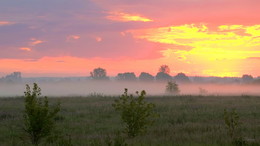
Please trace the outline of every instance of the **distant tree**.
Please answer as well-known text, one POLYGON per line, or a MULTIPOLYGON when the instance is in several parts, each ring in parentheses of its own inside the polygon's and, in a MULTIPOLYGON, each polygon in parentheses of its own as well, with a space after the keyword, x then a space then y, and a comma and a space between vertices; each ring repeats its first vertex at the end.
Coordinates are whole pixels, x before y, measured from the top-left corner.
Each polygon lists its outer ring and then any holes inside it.
POLYGON ((142 81, 153 81, 154 80, 154 76, 151 75, 151 74, 144 72, 142 72, 139 76, 139 80, 142 81))
POLYGON ((207 78, 203 77, 196 76, 192 78, 194 83, 205 83, 206 82, 205 79, 207 78))
POLYGON ((159 71, 156 76, 156 80, 159 81, 171 81, 172 79, 173 78, 169 75, 170 71, 170 68, 166 65, 161 65, 159 69, 159 71))
POLYGON ((242 82, 246 83, 253 82, 254 79, 253 78, 251 75, 244 74, 242 77, 242 82))
POLYGON ((170 73, 170 67, 169 69, 168 65, 161 65, 159 69, 159 72, 162 72, 168 74, 170 73))
POLYGON ((98 67, 100 68, 96 68, 91 72, 90 73, 90 74, 92 78, 92 79, 99 80, 106 80, 110 79, 107 77, 106 70, 102 68, 98 67))
POLYGON ((162 72, 158 72, 156 76, 156 80, 159 81, 171 81, 172 79, 172 78, 169 74, 162 72))
POLYGON ((166 93, 168 94, 172 94, 176 95, 179 94, 180 91, 177 83, 170 81, 169 81, 166 86, 166 93))
POLYGON ((174 78, 175 81, 179 83, 190 83, 190 80, 188 76, 187 76, 183 73, 178 73, 174 78))
POLYGON ((208 91, 206 89, 199 87, 199 93, 200 95, 204 95, 208 94, 208 91))
POLYGON ((118 73, 118 74, 116 78, 117 80, 126 81, 135 81, 137 78, 135 74, 136 73, 130 72, 126 72, 124 73, 118 73))
POLYGON ((11 82, 18 82, 22 80, 21 72, 14 72, 10 74, 5 76, 6 77, 1 78, 2 81, 11 82))

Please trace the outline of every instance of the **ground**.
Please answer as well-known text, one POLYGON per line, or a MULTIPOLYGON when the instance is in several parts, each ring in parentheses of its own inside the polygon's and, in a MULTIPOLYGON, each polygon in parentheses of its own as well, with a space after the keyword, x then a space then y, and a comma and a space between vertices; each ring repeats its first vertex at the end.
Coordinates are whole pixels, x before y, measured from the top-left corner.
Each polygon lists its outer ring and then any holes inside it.
MULTIPOLYGON (((241 127, 241 135, 249 145, 260 145, 260 97, 242 95, 244 96, 155 96, 146 97, 146 100, 157 105, 155 109, 160 115, 152 127, 148 128, 148 133, 134 138, 126 138, 126 142, 130 145, 181 145, 231 145, 231 140, 227 133, 226 127, 223 116, 225 110, 235 109, 240 117, 241 127)), ((120 119, 120 115, 113 109, 112 104, 117 97, 109 97, 97 95, 96 97, 57 97, 55 98, 49 97, 50 103, 61 102, 61 111, 57 120, 57 129, 66 137, 70 137, 73 145, 92 145, 99 142, 104 144, 105 139, 115 137, 116 133, 122 130, 124 126, 120 119)), ((22 97, 12 98, 0 98, 0 146, 19 145, 24 144, 19 137, 23 137, 22 128, 23 120, 22 116, 24 105, 22 97)))

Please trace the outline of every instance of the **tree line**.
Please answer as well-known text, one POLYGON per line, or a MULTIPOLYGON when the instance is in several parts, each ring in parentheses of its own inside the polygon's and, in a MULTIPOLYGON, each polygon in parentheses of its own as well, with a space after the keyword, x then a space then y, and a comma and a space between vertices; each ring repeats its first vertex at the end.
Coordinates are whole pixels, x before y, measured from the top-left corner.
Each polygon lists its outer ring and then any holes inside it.
MULTIPOLYGON (((156 75, 157 76, 154 76, 149 73, 145 72, 141 72, 141 74, 137 77, 134 72, 130 72, 118 73, 116 77, 115 76, 116 80, 123 81, 134 81, 138 80, 143 81, 172 81, 173 79, 178 82, 182 82, 189 83, 190 81, 189 77, 187 76, 183 73, 179 73, 173 78, 170 74, 169 76, 170 70, 169 66, 165 65, 163 65, 159 67, 158 72, 156 75)), ((98 68, 93 69, 92 73, 91 71, 90 74, 91 78, 94 80, 109 80, 109 78, 107 75, 106 69, 98 67, 98 68)))

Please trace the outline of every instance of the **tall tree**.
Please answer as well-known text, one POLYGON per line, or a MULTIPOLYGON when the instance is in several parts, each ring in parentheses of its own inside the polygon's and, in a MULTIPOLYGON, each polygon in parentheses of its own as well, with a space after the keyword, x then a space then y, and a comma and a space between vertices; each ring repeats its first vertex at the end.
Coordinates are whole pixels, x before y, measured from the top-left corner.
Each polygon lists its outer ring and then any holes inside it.
POLYGON ((18 82, 22 80, 21 72, 14 72, 10 74, 5 76, 6 77, 2 77, 0 80, 8 82, 18 82))
POLYGON ((168 74, 170 73, 170 69, 168 65, 161 65, 159 69, 159 71, 156 76, 156 80, 159 81, 171 81, 172 79, 172 77, 168 74))
POLYGON ((96 68, 91 72, 90 73, 90 74, 92 78, 92 79, 99 80, 108 80, 109 78, 107 76, 106 70, 102 68, 98 67, 100 68, 96 68))
POLYGON ((168 74, 170 73, 170 69, 168 65, 161 65, 159 69, 159 72, 162 72, 168 74))

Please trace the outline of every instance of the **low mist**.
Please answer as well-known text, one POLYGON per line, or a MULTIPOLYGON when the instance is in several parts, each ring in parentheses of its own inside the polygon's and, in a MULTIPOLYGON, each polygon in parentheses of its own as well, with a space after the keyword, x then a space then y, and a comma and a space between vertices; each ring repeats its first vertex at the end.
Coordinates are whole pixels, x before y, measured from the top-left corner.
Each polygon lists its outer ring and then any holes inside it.
MULTIPOLYGON (((37 83, 42 90, 42 95, 47 96, 63 97, 64 96, 68 97, 69 96, 78 96, 101 95, 106 95, 111 96, 115 95, 117 96, 123 94, 124 88, 128 88, 129 93, 134 93, 137 91, 145 90, 148 95, 165 95, 165 90, 167 83, 163 82, 133 82, 111 81, 81 81, 73 82, 41 82, 37 83)), ((255 85, 235 84, 196 84, 193 83, 189 84, 179 84, 180 94, 183 95, 202 95, 200 94, 207 95, 260 95, 260 86, 255 85)), ((29 84, 32 88, 33 83, 0 83, 0 97, 10 97, 23 96, 23 92, 25 91, 25 84, 29 84)))

